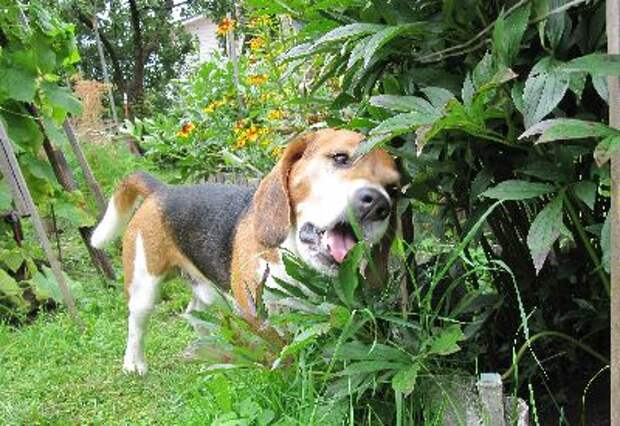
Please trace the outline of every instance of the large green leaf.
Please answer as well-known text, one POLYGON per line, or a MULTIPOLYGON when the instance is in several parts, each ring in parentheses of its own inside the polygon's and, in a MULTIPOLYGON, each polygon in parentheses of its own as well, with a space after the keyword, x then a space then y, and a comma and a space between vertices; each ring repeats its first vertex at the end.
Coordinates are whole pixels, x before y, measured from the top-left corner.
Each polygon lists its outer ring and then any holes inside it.
POLYGON ((385 45, 397 36, 403 33, 410 32, 417 30, 419 31, 421 27, 420 24, 407 24, 397 26, 389 27, 377 32, 367 42, 364 51, 364 67, 368 67, 372 59, 380 48, 385 45))
POLYGON ((530 13, 530 4, 528 3, 515 11, 506 18, 502 15, 496 20, 493 36, 493 41, 494 47, 500 59, 506 66, 510 66, 518 53, 520 48, 521 41, 526 30, 530 13))
POLYGON ((550 193, 556 189, 553 185, 545 183, 539 183, 520 180, 508 180, 502 182, 494 187, 489 189, 482 193, 482 196, 503 201, 510 200, 523 200, 538 197, 550 193))
POLYGON ((599 143, 596 147, 594 153, 594 158, 599 167, 603 165, 610 160, 611 156, 620 151, 620 136, 608 136, 599 143))
POLYGON ((430 114, 435 114, 435 109, 429 102, 422 98, 415 96, 378 95, 371 97, 369 101, 371 105, 396 111, 408 112, 415 111, 430 114))
POLYGON ((416 111, 400 114, 385 120, 376 127, 371 130, 370 134, 373 135, 390 133, 397 134, 405 133, 417 127, 427 124, 431 124, 441 116, 438 113, 432 114, 426 112, 416 111))
POLYGON ((314 44, 314 46, 339 41, 346 39, 365 35, 378 32, 386 28, 386 26, 384 25, 365 23, 356 23, 342 26, 328 32, 318 39, 314 44))
POLYGON ((55 109, 60 110, 63 114, 69 113, 75 115, 81 114, 82 106, 80 102, 72 93, 68 88, 59 86, 49 82, 44 82, 41 88, 49 104, 55 109))
POLYGON ((0 98, 4 97, 18 101, 28 102, 32 102, 34 99, 36 88, 36 75, 32 74, 26 70, 22 69, 20 70, 13 68, 0 68, 0 98))
POLYGON ((343 263, 339 269, 338 278, 338 282, 335 289, 341 300, 348 306, 353 306, 355 298, 354 295, 359 283, 358 271, 360 262, 364 254, 365 247, 363 243, 357 243, 347 254, 343 263))
POLYGON ((573 185, 573 189, 575 196, 588 206, 592 210, 594 209, 598 187, 596 183, 591 181, 582 181, 573 185))
POLYGON ((538 214, 532 223, 527 238, 527 242, 537 275, 539 273, 554 243, 562 234, 570 236, 570 233, 563 223, 563 195, 558 195, 538 214))
POLYGON ((421 366, 419 363, 416 363, 404 369, 399 371, 392 379, 392 387, 395 391, 403 393, 406 396, 412 393, 414 389, 421 366))
POLYGON ((620 131, 601 123, 575 119, 561 118, 557 119, 552 119, 543 121, 531 127, 519 137, 524 138, 539 134, 542 136, 537 140, 537 143, 549 142, 559 140, 567 140, 589 138, 591 137, 602 138, 609 136, 620 136, 620 131))
POLYGON ((563 98, 569 86, 569 78, 567 74, 551 69, 538 73, 533 70, 526 81, 523 93, 523 111, 525 126, 528 129, 539 122, 549 114, 560 102, 563 98))
POLYGON ((587 72, 594 76, 620 75, 620 55, 614 55, 599 53, 593 53, 582 57, 574 59, 561 67, 562 71, 575 72, 587 72))
POLYGON ((2 269, 0 269, 0 294, 0 298, 3 298, 1 296, 19 296, 22 294, 22 290, 19 286, 17 282, 6 272, 2 269))
POLYGON ((439 333, 433 337, 430 347, 430 352, 434 354, 443 355, 448 355, 459 351, 460 349, 458 342, 464 339, 465 337, 459 324, 453 324, 443 329, 439 333))

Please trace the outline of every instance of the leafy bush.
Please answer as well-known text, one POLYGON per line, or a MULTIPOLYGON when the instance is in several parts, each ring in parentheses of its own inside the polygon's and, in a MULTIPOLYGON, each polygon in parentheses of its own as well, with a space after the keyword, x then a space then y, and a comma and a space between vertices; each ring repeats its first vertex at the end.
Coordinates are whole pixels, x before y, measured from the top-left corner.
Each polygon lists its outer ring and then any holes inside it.
MULTIPOLYGON (((424 214, 403 215, 407 243, 434 235, 440 242, 460 241, 494 199, 504 203, 489 216, 485 230, 475 242, 484 252, 487 262, 503 262, 514 275, 521 299, 516 295, 511 274, 492 272, 492 284, 502 299, 490 325, 479 330, 485 349, 479 361, 487 369, 499 369, 511 362, 514 335, 520 327, 520 299, 531 318, 532 331, 555 330, 588 342, 603 353, 608 353, 608 312, 609 296, 608 251, 609 167, 603 163, 618 143, 618 132, 605 126, 607 103, 605 75, 620 73, 619 59, 601 54, 605 43, 603 2, 509 2, 471 0, 466 7, 455 1, 393 2, 369 2, 364 6, 346 1, 332 7, 323 5, 307 9, 295 2, 285 3, 314 31, 303 34, 303 41, 280 58, 294 67, 319 61, 326 64, 315 77, 317 82, 337 79, 341 90, 332 105, 337 120, 344 105, 356 111, 354 119, 341 124, 370 133, 364 151, 383 145, 400 158, 407 191, 414 210, 425 204, 424 214), (428 216, 431 211, 431 226, 420 226, 428 216)), ((598 359, 577 357, 572 349, 568 355, 573 363, 553 363, 544 367, 557 382, 568 370, 577 372, 583 385, 601 367, 598 359)), ((519 389, 522 383, 547 381, 536 373, 535 359, 515 385, 519 389)), ((560 349, 556 342, 545 341, 543 353, 550 356, 560 349)), ((279 6, 252 2, 266 11, 279 12, 279 6)), ((461 263, 466 271, 473 247, 467 249, 461 263)))
MULTIPOLYGON (((11 138, 18 160, 36 204, 41 213, 77 227, 93 224, 94 218, 88 211, 84 197, 79 191, 69 193, 62 190, 55 177, 49 163, 41 158, 44 130, 52 143, 60 145, 66 144, 61 125, 68 113, 76 114, 80 112, 80 103, 63 84, 65 77, 74 70, 74 66, 79 59, 74 36, 73 26, 62 21, 45 9, 40 2, 34 1, 22 8, 18 3, 2 1, 0 18, 0 120, 11 138), (32 105, 36 106, 41 121, 31 115, 32 105)), ((13 231, 9 223, 1 221, 0 229, 0 315, 13 319, 21 317, 39 304, 51 299, 57 301, 61 300, 55 280, 41 261, 43 254, 39 245, 27 239, 22 244, 12 239, 13 231)), ((3 176, 0 180, 0 213, 6 213, 12 210, 10 191, 6 180, 3 176)), ((26 228, 26 234, 33 234, 26 228)))

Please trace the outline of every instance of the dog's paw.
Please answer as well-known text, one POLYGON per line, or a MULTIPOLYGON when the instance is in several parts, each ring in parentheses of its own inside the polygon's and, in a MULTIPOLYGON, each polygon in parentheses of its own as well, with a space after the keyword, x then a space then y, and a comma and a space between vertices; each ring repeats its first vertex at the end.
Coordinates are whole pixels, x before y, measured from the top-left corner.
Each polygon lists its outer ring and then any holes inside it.
POLYGON ((131 359, 125 359, 123 365, 123 372, 127 374, 137 374, 141 376, 145 375, 148 370, 146 363, 142 361, 131 359))

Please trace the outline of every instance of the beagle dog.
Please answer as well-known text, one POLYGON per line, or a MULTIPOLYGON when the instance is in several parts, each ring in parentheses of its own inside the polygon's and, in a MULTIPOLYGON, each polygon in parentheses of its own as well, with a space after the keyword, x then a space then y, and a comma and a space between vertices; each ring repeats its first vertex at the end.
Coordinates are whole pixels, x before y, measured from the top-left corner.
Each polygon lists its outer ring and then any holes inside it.
POLYGON ((288 280, 282 264, 282 251, 289 251, 311 267, 333 276, 357 240, 347 218, 353 213, 379 265, 385 264, 393 233, 387 231, 393 221, 393 191, 398 187, 399 175, 395 162, 385 151, 377 149, 354 161, 353 156, 364 136, 348 130, 324 129, 303 134, 289 144, 277 164, 256 189, 231 185, 205 184, 190 186, 167 186, 146 173, 138 172, 125 179, 112 196, 104 216, 92 236, 92 246, 101 248, 118 236, 127 225, 122 244, 125 287, 129 302, 128 335, 123 367, 126 372, 147 373, 143 344, 147 320, 154 306, 158 287, 168 272, 178 267, 192 278, 193 297, 187 311, 204 309, 217 300, 221 293, 216 288, 226 291, 230 289, 240 313, 251 317, 260 285, 277 286, 273 277, 288 280), (144 201, 135 209, 139 197, 144 201))

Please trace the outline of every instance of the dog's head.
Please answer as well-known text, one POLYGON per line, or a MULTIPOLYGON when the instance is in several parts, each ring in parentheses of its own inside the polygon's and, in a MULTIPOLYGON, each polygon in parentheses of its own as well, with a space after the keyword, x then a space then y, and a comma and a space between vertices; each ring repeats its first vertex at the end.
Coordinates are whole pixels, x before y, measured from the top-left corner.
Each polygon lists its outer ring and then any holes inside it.
POLYGON ((353 156, 364 136, 358 133, 346 130, 324 129, 303 134, 288 145, 276 167, 264 178, 259 187, 254 202, 255 231, 259 241, 266 247, 284 246, 300 257, 305 263, 324 273, 334 274, 357 239, 351 224, 351 215, 360 226, 364 239, 372 245, 378 243, 387 233, 394 206, 394 195, 400 178, 394 159, 384 151, 377 148, 354 162, 353 156))

